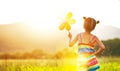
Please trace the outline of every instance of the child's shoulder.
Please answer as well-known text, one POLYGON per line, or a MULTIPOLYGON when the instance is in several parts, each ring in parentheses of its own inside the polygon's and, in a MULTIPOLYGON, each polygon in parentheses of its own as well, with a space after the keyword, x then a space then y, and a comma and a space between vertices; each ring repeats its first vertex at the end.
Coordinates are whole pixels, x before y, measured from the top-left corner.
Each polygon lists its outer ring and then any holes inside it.
POLYGON ((95 40, 99 40, 98 36, 97 36, 94 34, 92 34, 92 35, 95 40))
MULTIPOLYGON (((81 32, 77 34, 77 36, 81 36, 85 33, 83 32, 81 32)), ((91 37, 98 38, 96 35, 91 33, 91 35, 90 33, 91 37)))
POLYGON ((97 37, 95 34, 91 34, 92 36, 97 37))
POLYGON ((82 32, 79 33, 78 32, 76 36, 80 36, 84 33, 82 32))
MULTIPOLYGON (((81 32, 76 35, 82 35, 86 32, 81 32)), ((92 34, 89 35, 97 37, 96 35, 92 34)))

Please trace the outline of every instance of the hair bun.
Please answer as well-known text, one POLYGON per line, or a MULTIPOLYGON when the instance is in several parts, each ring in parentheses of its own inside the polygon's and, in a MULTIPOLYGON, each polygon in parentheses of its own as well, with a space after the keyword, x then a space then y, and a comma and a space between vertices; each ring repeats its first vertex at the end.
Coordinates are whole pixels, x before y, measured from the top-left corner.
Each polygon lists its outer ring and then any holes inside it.
POLYGON ((96 21, 96 24, 99 24, 100 22, 101 21, 96 21))
POLYGON ((84 15, 83 17, 84 21, 86 18, 84 15))

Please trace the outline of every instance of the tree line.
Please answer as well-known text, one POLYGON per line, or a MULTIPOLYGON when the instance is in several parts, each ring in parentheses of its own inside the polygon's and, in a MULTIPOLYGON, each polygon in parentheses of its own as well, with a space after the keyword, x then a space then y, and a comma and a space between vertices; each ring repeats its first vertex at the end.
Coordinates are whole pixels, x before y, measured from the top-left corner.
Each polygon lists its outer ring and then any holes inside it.
MULTIPOLYGON (((0 54, 0 59, 52 59, 56 58, 54 59, 67 58, 72 58, 76 57, 76 54, 74 49, 72 49, 72 50, 68 48, 65 48, 61 50, 54 54, 49 54, 51 53, 44 52, 40 49, 37 49, 30 52, 20 53, 19 52, 17 53, 12 54, 8 53, 4 53, 0 54)), ((103 53, 102 52, 101 56, 120 56, 120 38, 113 38, 115 39, 103 40, 102 41, 105 46, 105 49, 103 53)), ((98 48, 97 44, 96 46, 95 46, 97 50, 98 48)))
POLYGON ((102 41, 104 44, 106 48, 105 49, 102 55, 105 56, 120 56, 120 38, 113 38, 115 39, 104 40, 102 41))
POLYGON ((24 52, 19 53, 21 52, 11 53, 13 54, 7 53, 1 53, 0 55, 0 59, 42 59, 53 58, 53 55, 49 54, 48 54, 44 52, 40 49, 36 49, 30 52, 26 52, 22 53, 24 52))

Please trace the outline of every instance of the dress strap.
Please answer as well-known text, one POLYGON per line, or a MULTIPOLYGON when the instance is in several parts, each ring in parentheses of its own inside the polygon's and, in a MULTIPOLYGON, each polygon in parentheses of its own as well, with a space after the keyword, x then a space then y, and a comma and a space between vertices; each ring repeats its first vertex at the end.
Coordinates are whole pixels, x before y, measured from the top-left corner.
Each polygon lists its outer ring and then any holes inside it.
POLYGON ((94 40, 95 36, 93 35, 90 39, 89 43, 90 43, 94 40))
POLYGON ((80 43, 82 43, 82 34, 80 32, 80 43))
POLYGON ((91 44, 95 37, 94 35, 91 36, 89 42, 87 43, 83 43, 82 38, 82 33, 79 33, 79 39, 78 37, 79 41, 78 45, 82 44, 94 46, 91 44))

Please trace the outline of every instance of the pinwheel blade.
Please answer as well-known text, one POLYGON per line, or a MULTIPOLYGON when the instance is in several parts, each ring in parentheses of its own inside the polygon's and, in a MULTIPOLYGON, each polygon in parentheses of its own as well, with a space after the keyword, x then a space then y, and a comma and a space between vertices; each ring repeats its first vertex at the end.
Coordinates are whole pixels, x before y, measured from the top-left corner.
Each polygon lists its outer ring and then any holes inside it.
POLYGON ((70 21, 69 19, 69 24, 73 24, 77 21, 75 19, 71 19, 70 21))
POLYGON ((65 27, 65 23, 63 23, 59 26, 59 30, 63 30, 65 27))
POLYGON ((72 13, 70 12, 69 12, 66 17, 66 19, 70 19, 72 17, 72 13))
POLYGON ((66 24, 66 26, 65 27, 68 32, 71 28, 70 24, 66 24))

